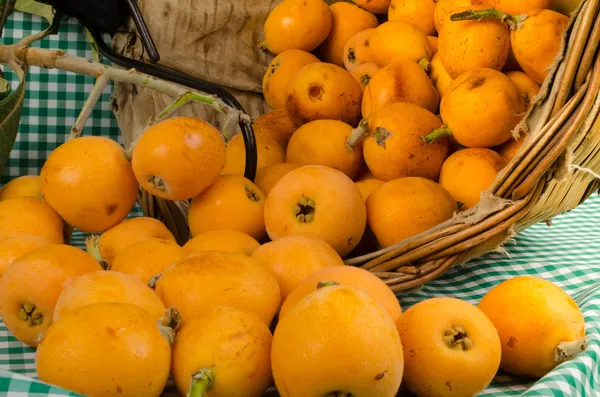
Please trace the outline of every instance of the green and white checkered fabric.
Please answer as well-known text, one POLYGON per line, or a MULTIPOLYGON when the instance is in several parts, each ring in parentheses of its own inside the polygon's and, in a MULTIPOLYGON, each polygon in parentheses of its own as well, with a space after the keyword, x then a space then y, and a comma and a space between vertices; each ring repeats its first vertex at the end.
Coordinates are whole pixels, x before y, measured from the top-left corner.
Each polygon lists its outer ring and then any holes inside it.
MULTIPOLYGON (((507 396, 546 397, 554 396, 583 397, 600 397, 600 197, 595 196, 571 213, 557 218, 551 228, 543 224, 536 225, 518 235, 504 246, 509 254, 493 253, 471 262, 467 266, 451 270, 442 277, 429 283, 418 292, 400 297, 404 309, 426 298, 440 296, 454 296, 476 304, 488 290, 502 281, 518 275, 534 275, 553 281, 575 298, 585 316, 589 341, 589 347, 575 359, 562 365, 538 382, 501 376, 480 396, 493 397, 507 396)), ((92 78, 31 68, 20 133, 2 182, 19 175, 38 173, 46 157, 56 146, 64 141, 93 83, 92 78)), ((78 396, 75 394, 35 381, 35 351, 16 341, 0 321, 0 397, 50 396, 78 396)), ((77 24, 73 21, 63 26, 59 35, 48 38, 38 45, 47 48, 60 48, 76 55, 91 58, 85 36, 77 24)), ((118 139, 118 130, 110 109, 110 90, 106 90, 88 123, 84 134, 103 135, 118 139)), ((3 40, 8 43, 45 28, 47 24, 38 18, 16 13, 6 27, 3 40)), ((85 235, 76 233, 72 244, 82 247, 85 235)))

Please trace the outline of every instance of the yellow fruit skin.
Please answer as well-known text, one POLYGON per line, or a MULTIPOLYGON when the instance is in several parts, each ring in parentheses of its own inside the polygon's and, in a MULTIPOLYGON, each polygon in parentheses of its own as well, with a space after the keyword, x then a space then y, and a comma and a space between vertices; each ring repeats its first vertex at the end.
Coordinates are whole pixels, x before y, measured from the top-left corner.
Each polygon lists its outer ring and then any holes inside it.
POLYGON ((404 58, 417 62, 424 58, 431 59, 433 51, 425 33, 421 31, 415 26, 407 22, 401 21, 388 21, 377 27, 371 38, 371 47, 374 57, 376 63, 383 67, 391 63, 398 58, 404 58))
POLYGON ((362 8, 370 12, 378 14, 385 14, 388 12, 389 6, 391 0, 353 0, 353 2, 362 8))
POLYGON ((412 61, 404 59, 399 59, 384 67, 372 77, 364 92, 362 103, 362 114, 365 119, 385 106, 393 103, 402 102, 414 103, 432 112, 436 112, 439 104, 439 95, 426 72, 416 63, 412 61))
POLYGON ((362 91, 364 96, 364 92, 370 81, 381 69, 377 64, 373 62, 368 62, 370 63, 365 63, 360 65, 353 70, 351 74, 361 86, 362 91))
POLYGON ((441 113, 442 119, 452 132, 454 139, 464 147, 491 148, 497 146, 509 140, 512 136, 512 131, 521 119, 525 110, 524 97, 516 84, 505 75, 498 71, 491 69, 475 69, 463 74, 453 81, 446 91, 441 102, 441 113))
POLYGON ((0 240, 3 239, 20 235, 32 235, 44 238, 50 242, 58 244, 64 241, 63 229, 64 225, 63 221, 60 217, 47 203, 40 199, 31 197, 17 197, 0 202, 0 240))
POLYGON ((137 217, 127 219, 112 228, 108 230, 99 237, 98 243, 102 260, 110 266, 115 255, 121 250, 131 245, 147 238, 158 238, 173 242, 175 242, 175 237, 163 223, 156 219, 148 217, 137 217))
POLYGON ((344 262, 334 249, 322 240, 303 236, 289 236, 263 245, 255 251, 251 258, 269 270, 277 279, 281 292, 283 302, 286 298, 303 279, 324 268, 338 266, 344 266, 344 262))
POLYGON ((336 65, 328 63, 317 63, 307 65, 298 72, 288 86, 286 96, 286 107, 289 117, 297 127, 314 120, 323 119, 339 120, 351 125, 355 125, 359 122, 362 93, 360 85, 348 71, 336 65))
POLYGON ((291 235, 301 235, 320 238, 329 244, 342 257, 351 252, 356 246, 362 237, 366 223, 366 211, 364 202, 352 180, 340 171, 325 166, 304 166, 290 172, 279 181, 271 191, 265 205, 265 222, 269 236, 273 241, 291 235), (314 208, 313 219, 307 222, 300 222, 295 212, 303 198, 313 200, 315 204, 314 208))
POLYGON ((179 260, 184 256, 182 248, 174 242, 159 238, 147 238, 119 250, 113 260, 110 269, 119 272, 131 275, 137 278, 147 286, 152 277, 158 275, 168 267, 179 260))
POLYGON ((48 240, 42 237, 30 235, 18 235, 0 240, 0 278, 4 271, 17 259, 21 256, 38 248, 49 244, 48 240))
POLYGON ((452 196, 454 200, 464 204, 459 208, 462 210, 470 209, 479 203, 481 197, 481 193, 488 190, 496 178, 498 174, 508 163, 497 153, 489 149, 471 148, 467 148, 456 152, 449 157, 444 164, 440 176, 440 183, 452 196))
POLYGON ((509 139, 507 142, 500 146, 495 148, 496 151, 509 163, 516 155, 520 149, 524 142, 526 138, 526 134, 522 134, 518 139, 509 139))
POLYGON ((438 37, 436 36, 427 36, 427 38, 432 48, 432 57, 436 55, 438 51, 439 48, 438 43, 438 37))
POLYGON ((499 336, 492 323, 481 310, 467 302, 452 298, 434 298, 422 302, 406 310, 397 322, 398 330, 404 347, 405 369, 404 383, 411 392, 420 397, 476 396, 490 384, 497 372, 500 363, 501 349, 499 336), (470 349, 464 350, 459 346, 451 349, 444 341, 446 330, 460 327, 472 342, 470 349))
POLYGON ((437 0, 434 12, 434 23, 438 34, 440 33, 443 25, 452 10, 459 7, 467 7, 472 5, 481 3, 480 1, 466 0, 437 0))
POLYGON ((366 202, 368 223, 381 245, 387 247, 426 231, 435 226, 451 218, 457 210, 457 205, 449 193, 440 185, 427 179, 415 177, 397 179, 386 183, 374 191, 366 202))
POLYGON ((439 54, 435 54, 432 59, 431 63, 429 76, 431 80, 438 92, 441 98, 451 84, 452 84, 453 80, 444 67, 439 54))
POLYGON ((102 269, 96 260, 82 250, 71 246, 55 244, 49 244, 32 251, 22 256, 7 269, 0 280, 0 316, 8 329, 18 340, 34 348, 38 343, 38 337, 46 331, 52 322, 53 312, 60 294, 65 286, 73 279, 81 275, 102 269), (24 321, 20 317, 21 309, 27 304, 34 306, 37 312, 43 316, 39 325, 31 325, 29 320, 24 321))
MULTIPOLYGON (((284 105, 283 107, 264 114, 257 118, 253 125, 254 132, 256 136, 266 136, 276 141, 282 148, 286 148, 289 140, 297 127, 293 124, 288 115, 284 105)), ((281 89, 285 95, 287 87, 287 82, 281 89)))
POLYGON ((317 290, 319 282, 335 282, 341 285, 352 287, 367 293, 370 297, 379 303, 390 315, 394 323, 401 315, 401 308, 397 298, 388 286, 379 278, 372 273, 361 268, 350 266, 338 266, 325 268, 305 278, 291 293, 284 302, 279 314, 280 318, 286 315, 288 311, 292 310, 298 302, 308 295, 317 290))
POLYGON ((199 194, 214 182, 225 166, 226 156, 225 142, 222 135, 214 126, 203 120, 190 117, 172 117, 157 123, 144 131, 137 141, 132 153, 131 164, 140 185, 151 194, 166 200, 187 200, 199 194), (155 182, 154 178, 159 178, 160 183, 155 182))
POLYGON ((173 350, 172 374, 180 394, 184 396, 189 393, 191 376, 204 367, 212 370, 215 378, 213 386, 207 395, 212 396, 251 397, 260 397, 268 386, 271 379, 270 359, 272 336, 266 325, 255 314, 224 306, 219 306, 212 308, 208 307, 194 319, 184 324, 178 334, 173 350))
POLYGON ((447 137, 430 144, 424 143, 421 138, 442 126, 441 120, 432 113, 414 104, 402 102, 397 102, 382 108, 372 116, 368 123, 371 133, 365 140, 363 144, 363 153, 367 165, 376 178, 386 182, 399 178, 417 176, 437 181, 443 163, 449 153, 449 143, 447 137))
POLYGON ((347 41, 357 33, 367 29, 371 29, 377 27, 378 23, 377 18, 372 14, 360 8, 353 4, 345 2, 337 2, 330 6, 332 18, 332 27, 328 36, 319 48, 320 58, 325 62, 332 63, 344 68, 344 48, 347 41))
POLYGON ((557 0, 529 0, 525 1, 521 0, 483 0, 483 3, 489 6, 497 9, 511 15, 527 14, 536 9, 553 9, 557 0))
POLYGON ((541 87, 526 74, 520 71, 510 71, 505 74, 518 86, 522 93, 524 97, 525 102, 525 106, 528 111, 533 104, 533 100, 538 94, 541 87))
MULTIPOLYGON (((502 70, 507 61, 511 44, 509 29, 504 23, 497 19, 493 18, 484 19, 480 21, 451 21, 449 14, 439 35, 439 53, 443 64, 450 76, 454 79, 466 72, 474 69, 485 68, 502 70)), ((478 11, 488 9, 489 7, 482 5, 453 9, 452 13, 468 10, 478 11)))
POLYGON ((511 32, 511 42, 512 50, 517 61, 525 73, 537 83, 542 85, 560 49, 563 35, 568 26, 570 19, 566 16, 551 10, 535 10, 527 14, 528 16, 522 24, 520 28, 511 32))
POLYGON ((359 190, 361 195, 361 196, 365 202, 375 189, 384 184, 385 182, 380 180, 374 179, 366 179, 354 183, 359 190))
POLYGON ((166 307, 150 287, 133 276, 112 271, 101 270, 82 275, 72 280, 62 291, 57 301, 54 311, 53 323, 81 307, 87 306, 98 303, 126 303, 133 304, 145 310, 152 315, 157 322, 164 317, 166 307))
POLYGON ((583 316, 576 304, 563 290, 549 281, 530 276, 521 276, 503 282, 486 294, 479 304, 479 308, 491 319, 499 333, 502 344, 502 357, 501 368, 508 373, 526 377, 542 377, 559 364, 554 359, 555 351, 560 342, 575 342, 585 337, 585 324, 583 316))
POLYGON ((192 200, 188 214, 188 220, 192 236, 211 230, 237 230, 247 234, 259 241, 265 235, 264 212, 265 196, 252 182, 240 175, 223 175, 211 186, 200 195, 192 200))
MULTIPOLYGON (((275 140, 267 136, 261 135, 255 137, 257 149, 257 170, 270 165, 277 164, 285 161, 285 152, 282 146, 278 144, 275 140)), ((242 134, 238 134, 227 144, 227 159, 221 175, 232 174, 243 176, 245 173, 246 160, 245 145, 242 134)))
POLYGON ((337 120, 315 120, 300 127, 294 134, 289 143, 286 154, 287 161, 300 166, 307 165, 322 165, 337 169, 351 178, 355 177, 361 169, 363 162, 362 145, 358 144, 351 150, 347 147, 347 142, 353 131, 352 126, 337 120))
POLYGON ((310 52, 319 46, 326 38, 331 30, 332 18, 330 10, 326 2, 322 0, 285 0, 277 5, 269 14, 264 25, 265 40, 268 50, 275 54, 279 54, 287 50, 296 49, 310 52))
POLYGON ((272 366, 275 383, 282 397, 333 395, 334 392, 343 392, 356 396, 395 397, 402 380, 403 368, 402 345, 393 321, 388 313, 364 292, 345 286, 331 286, 322 288, 304 298, 280 320, 274 334, 272 349, 272 366))
POLYGON ((311 63, 319 62, 319 59, 310 53, 302 50, 291 49, 283 52, 274 58, 268 68, 263 78, 262 85, 263 94, 268 105, 273 109, 285 108, 285 91, 289 82, 293 77, 295 73, 303 67, 311 63))
POLYGON ((237 252, 249 256, 260 247, 260 244, 252 237, 244 233, 233 230, 215 230, 202 233, 191 239, 184 245, 182 250, 183 256, 187 256, 206 251, 216 251, 237 252))
POLYGON ((388 16, 389 20, 402 20, 413 24, 418 27, 421 31, 427 35, 434 35, 436 32, 434 21, 434 12, 437 0, 392 0, 389 7, 388 16))
POLYGON ((210 251, 188 256, 167 269, 163 272, 156 285, 156 292, 167 307, 175 306, 180 312, 184 321, 192 319, 208 307, 220 305, 224 305, 255 312, 269 326, 281 303, 280 289, 274 276, 266 269, 244 254, 216 251, 210 251))
POLYGON ((110 139, 96 136, 85 136, 67 142, 61 145, 50 154, 41 170, 42 193, 46 202, 70 225, 82 231, 93 233, 100 233, 112 227, 123 220, 130 212, 136 202, 139 186, 124 150, 118 143, 110 139))
POLYGON ((40 177, 35 175, 27 175, 13 179, 0 189, 0 201, 6 200, 10 198, 21 197, 30 197, 41 198, 41 188, 40 177))
POLYGON ((372 35, 375 30, 373 27, 369 29, 363 30, 353 35, 346 43, 344 47, 343 57, 344 59, 344 67, 351 73, 359 66, 366 63, 373 63, 373 55, 370 46, 370 40, 372 35))
POLYGON ((36 367, 40 380, 92 397, 159 397, 165 387, 169 374, 171 350, 168 342, 161 333, 154 317, 144 310, 134 305, 119 303, 100 303, 94 305, 83 307, 66 316, 53 325, 45 335, 36 353, 36 367))
POLYGON ((267 196, 278 181, 284 176, 291 171, 299 167, 298 165, 290 163, 281 163, 265 167, 258 170, 255 179, 255 183, 260 190, 267 196))

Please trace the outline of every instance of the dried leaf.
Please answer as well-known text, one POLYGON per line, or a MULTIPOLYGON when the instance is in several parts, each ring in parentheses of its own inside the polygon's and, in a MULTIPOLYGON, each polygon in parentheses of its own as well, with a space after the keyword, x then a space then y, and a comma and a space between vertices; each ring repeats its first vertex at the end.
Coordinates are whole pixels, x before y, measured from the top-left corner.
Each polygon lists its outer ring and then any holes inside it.
POLYGON ((43 17, 51 24, 54 18, 54 11, 51 5, 41 3, 37 1, 33 0, 17 0, 15 5, 15 9, 19 11, 43 17))

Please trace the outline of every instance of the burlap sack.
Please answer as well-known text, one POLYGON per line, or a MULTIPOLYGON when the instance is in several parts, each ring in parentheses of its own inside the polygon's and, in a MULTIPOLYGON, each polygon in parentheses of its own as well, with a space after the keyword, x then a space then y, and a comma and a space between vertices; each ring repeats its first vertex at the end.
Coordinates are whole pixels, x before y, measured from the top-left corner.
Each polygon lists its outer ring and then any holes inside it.
MULTIPOLYGON (((254 118, 269 110, 261 94, 261 84, 264 71, 274 56, 258 48, 257 44, 262 38, 264 22, 270 10, 282 0, 137 0, 161 57, 160 63, 225 87, 237 98, 250 116, 254 118)), ((116 118, 128 145, 146 129, 150 118, 168 106, 175 99, 156 91, 129 84, 116 84, 114 105, 116 118)), ((139 59, 144 56, 141 44, 136 38, 134 24, 130 24, 113 38, 113 48, 118 52, 132 58, 139 59)), ((213 110, 201 104, 194 104, 182 110, 178 115, 191 115, 212 122, 222 122, 222 116, 213 110)))

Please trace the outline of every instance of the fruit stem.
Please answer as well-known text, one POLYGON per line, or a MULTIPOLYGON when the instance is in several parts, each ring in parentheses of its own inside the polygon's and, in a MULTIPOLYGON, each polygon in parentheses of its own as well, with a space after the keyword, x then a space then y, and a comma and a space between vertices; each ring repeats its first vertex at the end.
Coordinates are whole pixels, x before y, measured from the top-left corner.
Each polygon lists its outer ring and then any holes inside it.
POLYGON ((360 122, 357 128, 353 129, 349 138, 346 143, 346 148, 351 151, 354 151, 360 142, 361 143, 369 134, 368 123, 368 119, 364 117, 360 122))
POLYGON ((176 331, 179 327, 181 323, 181 314, 177 309, 173 307, 169 307, 165 312, 165 316, 158 322, 158 326, 161 333, 169 343, 170 345, 174 344, 176 336, 176 331))
POLYGON ((340 284, 334 281, 322 281, 317 284, 317 289, 319 289, 332 286, 339 286, 340 284))
POLYGON ((586 349, 587 345, 587 338, 585 337, 579 340, 568 342, 560 342, 555 351, 555 357, 554 359, 556 363, 559 363, 570 360, 586 349))
POLYGON ((161 274, 158 274, 151 277, 148 283, 148 286, 153 289, 157 288, 156 287, 156 285, 161 276, 161 274))
POLYGON ((268 47, 266 40, 262 40, 257 43, 258 48, 259 48, 264 51, 265 51, 269 48, 268 47))
POLYGON ((431 65, 430 61, 426 58, 422 58, 418 63, 421 68, 426 72, 428 73, 430 70, 431 69, 431 65))
POLYGON ((212 371, 208 368, 203 368, 192 375, 190 383, 190 391, 186 397, 203 397, 205 393, 211 389, 213 385, 214 379, 214 375, 212 371))
POLYGON ((174 307, 170 307, 166 309, 165 316, 163 317, 162 324, 164 326, 176 330, 178 329, 182 321, 182 317, 179 311, 174 307))
POLYGON ((385 149, 386 147, 386 142, 387 138, 391 136, 391 132, 385 128, 383 127, 377 127, 373 132, 373 136, 375 139, 377 144, 385 149))
POLYGON ((451 136, 452 135, 452 131, 446 126, 442 126, 442 127, 436 130, 425 136, 422 136, 421 139, 424 143, 430 144, 443 137, 451 136))
POLYGON ((354 396, 350 393, 345 392, 341 391, 337 391, 329 393, 324 397, 352 397, 354 396))
POLYGON ((95 235, 91 235, 85 240, 86 250, 92 257, 98 261, 100 265, 104 270, 110 270, 110 265, 103 259, 100 248, 100 237, 95 235))
POLYGON ((451 15, 451 21, 458 21, 475 20, 479 21, 483 19, 492 18, 500 19, 499 20, 504 23, 507 23, 509 27, 513 30, 519 29, 521 22, 528 16, 522 15, 513 16, 496 9, 492 8, 491 9, 475 11, 471 10, 468 10, 451 15))

